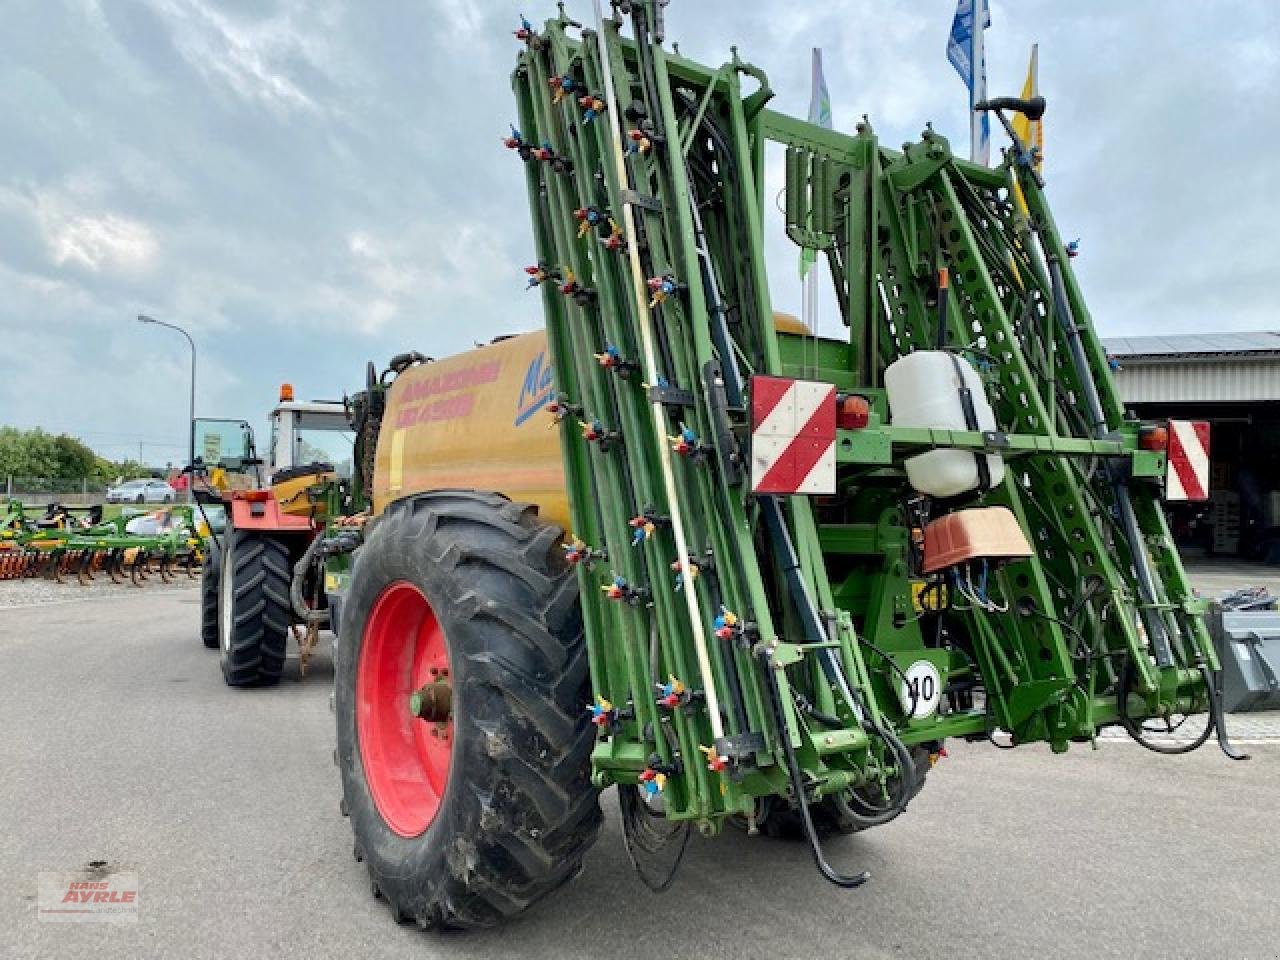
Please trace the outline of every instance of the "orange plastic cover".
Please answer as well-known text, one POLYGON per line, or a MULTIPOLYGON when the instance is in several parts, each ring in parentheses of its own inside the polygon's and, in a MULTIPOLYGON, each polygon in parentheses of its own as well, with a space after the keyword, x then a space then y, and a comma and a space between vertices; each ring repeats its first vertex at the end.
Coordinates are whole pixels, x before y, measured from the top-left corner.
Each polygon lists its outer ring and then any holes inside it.
POLYGON ((1003 506, 962 510, 941 517, 927 525, 924 531, 924 549, 923 572, 930 573, 976 558, 997 560, 1031 556, 1033 550, 1011 511, 1003 506))

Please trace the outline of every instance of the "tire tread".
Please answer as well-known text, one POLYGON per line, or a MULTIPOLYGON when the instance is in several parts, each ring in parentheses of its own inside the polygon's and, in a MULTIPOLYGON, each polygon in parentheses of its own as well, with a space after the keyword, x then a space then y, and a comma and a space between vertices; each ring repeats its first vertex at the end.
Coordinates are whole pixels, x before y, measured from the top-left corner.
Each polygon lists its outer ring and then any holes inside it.
MULTIPOLYGON (((431 600, 446 627, 455 674, 467 693, 468 716, 455 716, 455 751, 449 791, 436 823, 447 815, 467 828, 433 838, 434 826, 414 842, 438 844, 441 869, 425 876, 369 854, 365 863, 393 913, 412 916, 422 928, 486 927, 519 913, 576 875, 602 824, 597 792, 590 782, 590 756, 596 737, 585 710, 588 674, 576 601, 576 579, 557 548, 563 531, 538 519, 535 506, 511 502, 499 494, 471 491, 439 491, 409 497, 390 505, 378 520, 356 561, 352 589, 376 552, 411 545, 432 569, 431 578, 445 596, 431 600)), ((359 846, 368 854, 381 846, 377 835, 360 836, 362 820, 354 814, 361 803, 378 818, 368 799, 353 729, 343 736, 354 701, 356 643, 365 615, 349 600, 344 606, 338 651, 339 740, 344 793, 359 846)))
POLYGON ((233 531, 226 535, 235 538, 232 545, 234 614, 232 618, 230 648, 222 651, 221 664, 226 683, 231 686, 268 686, 278 683, 285 664, 291 612, 289 592, 291 576, 289 547, 286 543, 269 535, 251 531, 233 531))

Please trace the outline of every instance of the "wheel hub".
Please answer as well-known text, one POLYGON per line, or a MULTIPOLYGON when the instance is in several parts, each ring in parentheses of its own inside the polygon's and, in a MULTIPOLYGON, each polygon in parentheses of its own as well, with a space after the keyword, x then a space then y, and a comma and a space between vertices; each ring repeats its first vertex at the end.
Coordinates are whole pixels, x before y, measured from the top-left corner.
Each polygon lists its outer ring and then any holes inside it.
POLYGON ((427 684, 411 695, 409 701, 409 710, 412 715, 424 721, 435 723, 446 723, 451 719, 452 707, 452 687, 444 678, 427 684))

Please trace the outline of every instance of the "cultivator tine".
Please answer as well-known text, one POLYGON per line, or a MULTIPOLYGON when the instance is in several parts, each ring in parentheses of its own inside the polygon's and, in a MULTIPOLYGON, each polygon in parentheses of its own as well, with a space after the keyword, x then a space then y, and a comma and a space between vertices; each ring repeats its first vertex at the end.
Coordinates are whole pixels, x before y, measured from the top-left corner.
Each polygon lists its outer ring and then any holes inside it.
POLYGON ((145 579, 145 566, 146 558, 141 548, 127 548, 124 553, 124 565, 128 568, 130 581, 135 586, 142 586, 145 579))
POLYGON ((194 550, 187 554, 185 565, 186 573, 189 579, 196 580, 199 576, 198 566, 196 562, 196 554, 194 550))
POLYGON ((94 579, 92 570, 95 552, 86 550, 82 552, 82 556, 77 571, 77 580, 81 586, 85 586, 94 579))
POLYGON ((163 554, 159 561, 159 572, 162 583, 168 584, 173 582, 173 576, 170 564, 171 560, 168 554, 163 554))
POLYGON ((114 584, 120 584, 124 582, 125 578, 123 571, 123 557, 121 551, 117 549, 110 552, 106 559, 105 564, 108 574, 114 584))
POLYGON ((50 556, 49 561, 49 574, 55 582, 60 584, 64 583, 63 576, 65 571, 66 553, 53 552, 50 556))

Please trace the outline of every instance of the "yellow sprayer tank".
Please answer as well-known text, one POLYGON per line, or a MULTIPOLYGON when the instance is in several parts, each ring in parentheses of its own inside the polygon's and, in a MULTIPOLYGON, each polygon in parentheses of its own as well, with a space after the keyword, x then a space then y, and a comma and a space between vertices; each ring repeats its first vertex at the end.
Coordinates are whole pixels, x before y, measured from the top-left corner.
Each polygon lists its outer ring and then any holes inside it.
MULTIPOLYGON (((388 392, 387 407, 377 443, 374 483, 374 510, 379 514, 390 501, 418 492, 448 488, 494 490, 516 500, 537 504, 543 517, 571 530, 558 433, 545 409, 553 395, 553 376, 544 330, 503 339, 463 354, 409 368, 395 379, 388 392)), ((809 329, 792 315, 774 313, 775 328, 782 334, 807 335, 809 329)))
POLYGON ((399 497, 426 490, 453 488, 496 490, 515 500, 539 504, 541 516, 570 529, 570 522, 557 429, 545 409, 553 396, 552 373, 544 330, 511 337, 457 356, 412 367, 397 377, 388 392, 387 405, 377 445, 374 484, 375 513, 399 497))

